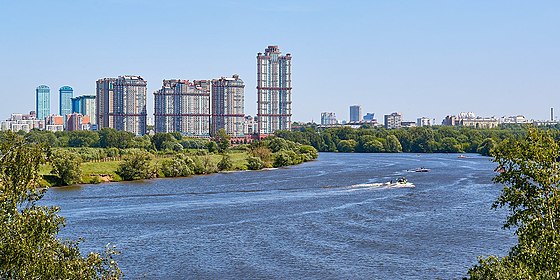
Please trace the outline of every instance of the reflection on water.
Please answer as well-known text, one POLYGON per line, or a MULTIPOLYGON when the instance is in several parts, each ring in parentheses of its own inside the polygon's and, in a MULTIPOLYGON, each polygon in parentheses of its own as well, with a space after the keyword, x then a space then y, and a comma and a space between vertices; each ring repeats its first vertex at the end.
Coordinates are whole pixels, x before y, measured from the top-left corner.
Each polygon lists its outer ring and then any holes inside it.
POLYGON ((128 278, 187 278, 234 279, 261 278, 411 279, 460 278, 475 263, 477 255, 505 254, 514 241, 510 232, 500 230, 505 213, 489 209, 501 188, 491 183, 494 165, 488 158, 471 156, 467 159, 458 159, 456 155, 432 154, 418 156, 414 154, 321 154, 318 161, 283 169, 229 173, 176 179, 162 179, 130 183, 115 183, 49 190, 44 203, 62 206, 61 214, 67 218, 68 227, 62 230, 62 236, 73 238, 84 237, 83 249, 87 251, 100 249, 108 242, 115 243, 122 250, 121 265, 128 278), (381 184, 405 175, 416 187, 410 188, 385 187, 381 184), (418 167, 430 168, 431 172, 407 172, 418 167))

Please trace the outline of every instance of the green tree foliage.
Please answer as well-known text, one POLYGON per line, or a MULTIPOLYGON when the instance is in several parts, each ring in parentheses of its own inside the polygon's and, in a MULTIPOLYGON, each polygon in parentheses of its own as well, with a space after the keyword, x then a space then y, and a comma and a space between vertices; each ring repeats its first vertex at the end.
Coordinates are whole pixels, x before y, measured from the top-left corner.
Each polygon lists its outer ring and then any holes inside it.
POLYGON ((218 152, 223 153, 230 147, 230 141, 231 137, 226 133, 225 129, 221 128, 222 129, 219 129, 214 137, 216 144, 217 142, 218 148, 218 152))
POLYGON ((263 168, 264 167, 264 163, 261 159, 261 158, 253 156, 249 156, 247 159, 247 168, 250 170, 259 170, 263 168))
MULTIPOLYGON (((346 152, 350 151, 359 152, 386 152, 387 144, 397 144, 393 141, 387 142, 388 135, 394 135, 400 144, 402 152, 419 153, 446 152, 466 152, 473 153, 477 152, 485 139, 492 139, 497 144, 507 138, 518 139, 526 134, 526 127, 518 126, 489 129, 480 129, 465 127, 440 126, 405 128, 392 130, 376 127, 363 126, 357 130, 348 127, 323 129, 311 126, 303 127, 298 131, 276 131, 275 136, 301 144, 310 145, 323 152, 346 152), (347 140, 354 140, 358 144, 352 149, 347 140), (376 140, 383 144, 383 148, 379 149, 378 143, 372 140, 376 140)), ((560 138, 560 131, 551 129, 556 138, 560 138)), ((487 150, 483 147, 479 150, 483 153, 487 150)))
POLYGON ((210 155, 205 155, 197 157, 196 157, 194 162, 195 164, 195 174, 208 174, 215 173, 217 170, 217 166, 216 164, 212 159, 210 155))
POLYGON ((292 157, 288 152, 289 151, 280 151, 274 154, 274 158, 273 167, 279 167, 288 166, 293 164, 292 157))
POLYGON ((156 133, 152 138, 152 142, 156 150, 160 151, 171 148, 174 143, 177 143, 177 141, 172 134, 168 133, 156 133))
POLYGON ((379 140, 373 139, 375 140, 371 140, 363 144, 363 148, 362 150, 363 152, 372 153, 383 152, 384 150, 383 142, 382 144, 379 140))
POLYGON ((395 135, 388 135, 386 138, 386 140, 384 149, 386 152, 393 153, 397 153, 402 152, 402 148, 401 144, 398 139, 395 135))
POLYGON ((115 173, 120 176, 124 180, 133 180, 148 179, 153 178, 157 175, 157 171, 155 167, 151 163, 152 158, 153 158, 152 154, 144 151, 135 151, 125 157, 122 163, 121 163, 115 173))
POLYGON ((560 146, 551 133, 530 129, 526 137, 520 140, 507 140, 498 145, 494 152, 496 162, 501 173, 495 177, 494 181, 504 185, 503 191, 492 207, 508 207, 509 214, 504 225, 505 228, 514 228, 519 241, 510 251, 508 255, 501 258, 494 256, 479 259, 479 263, 468 271, 471 279, 560 279, 560 273, 560 146))
POLYGON ((485 156, 490 156, 493 150, 496 146, 496 142, 491 138, 487 138, 478 146, 477 151, 478 153, 485 156))
POLYGON ((213 141, 211 141, 207 143, 207 148, 208 152, 213 153, 218 152, 219 150, 217 143, 213 141))
POLYGON ((132 133, 124 131, 117 131, 111 128, 102 128, 98 133, 100 138, 99 143, 99 147, 106 148, 114 147, 122 149, 127 148, 128 143, 135 137, 132 133))
POLYGON ((43 196, 45 189, 38 189, 40 177, 38 171, 40 164, 45 163, 48 150, 44 144, 29 144, 15 134, 3 134, 0 144, 0 279, 118 279, 123 275, 113 257, 116 252, 111 246, 101 255, 97 253, 90 253, 87 257, 83 257, 79 250, 77 242, 69 240, 61 240, 57 238, 58 231, 64 226, 64 218, 58 215, 59 207, 38 206, 37 203, 43 196))
POLYGON ((99 134, 93 131, 81 130, 77 131, 67 132, 68 134, 68 146, 71 147, 93 147, 98 145, 100 139, 99 134))
POLYGON ((222 154, 222 159, 218 162, 217 166, 218 170, 223 171, 227 170, 231 170, 233 166, 233 163, 229 154, 224 154, 223 156, 222 154))
POLYGON ((347 153, 352 152, 354 152, 357 146, 357 142, 355 140, 352 139, 348 140, 340 140, 337 146, 338 151, 347 153))
POLYGON ((165 177, 185 177, 194 174, 194 161, 189 157, 182 154, 176 154, 173 158, 162 160, 162 166, 161 170, 165 177))
POLYGON ((253 142, 251 146, 251 154, 255 157, 256 157, 260 158, 263 163, 264 167, 271 167, 273 158, 272 151, 265 145, 259 142, 253 142))
POLYGON ((51 173, 59 177, 60 183, 62 185, 69 185, 82 182, 81 181, 82 172, 81 167, 81 162, 82 160, 78 154, 64 150, 56 150, 52 155, 51 159, 52 169, 51 173))

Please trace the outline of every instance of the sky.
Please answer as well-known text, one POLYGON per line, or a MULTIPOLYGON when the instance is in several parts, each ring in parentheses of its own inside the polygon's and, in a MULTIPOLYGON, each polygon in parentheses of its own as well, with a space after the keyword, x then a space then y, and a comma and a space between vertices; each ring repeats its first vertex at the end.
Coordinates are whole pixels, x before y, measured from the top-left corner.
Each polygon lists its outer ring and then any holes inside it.
POLYGON ((58 112, 58 89, 65 84, 74 87, 74 95, 95 94, 95 81, 100 78, 124 75, 139 75, 148 81, 148 113, 153 114, 153 92, 162 87, 162 79, 209 79, 239 74, 245 83, 245 114, 254 115, 256 111, 256 55, 270 45, 278 45, 282 53, 292 53, 292 81, 293 121, 320 121, 320 112, 335 112, 339 120, 349 120, 349 105, 361 105, 364 113, 371 112, 381 121, 386 113, 401 112, 405 120, 411 121, 423 116, 440 120, 446 116, 468 111, 481 116, 506 116, 522 114, 531 119, 549 119, 551 106, 560 112, 560 1, 476 0, 435 0, 337 1, 321 0, 246 1, 224 0, 220 1, 76 0, 0 0, 0 119, 7 119, 11 113, 26 113, 35 109, 35 88, 43 83, 51 87, 51 112, 58 112))

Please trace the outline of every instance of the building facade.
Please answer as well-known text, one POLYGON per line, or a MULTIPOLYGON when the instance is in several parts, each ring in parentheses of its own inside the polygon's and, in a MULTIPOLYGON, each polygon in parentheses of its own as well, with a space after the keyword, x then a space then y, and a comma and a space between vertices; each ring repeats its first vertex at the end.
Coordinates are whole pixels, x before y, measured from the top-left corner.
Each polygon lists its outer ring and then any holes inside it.
POLYGON ((211 118, 210 135, 214 137, 219 129, 224 129, 227 134, 234 137, 239 137, 244 135, 244 84, 238 75, 233 75, 232 78, 222 78, 212 80, 211 101, 211 118))
POLYGON ((115 94, 114 89, 114 85, 116 81, 116 78, 104 78, 96 81, 96 120, 99 128, 114 128, 114 100, 115 94))
POLYGON ((50 115, 50 88, 45 85, 41 85, 36 88, 36 109, 37 119, 43 119, 48 116, 50 115))
POLYGON ((154 102, 155 132, 179 132, 184 135, 195 137, 210 137, 210 103, 211 81, 207 80, 196 80, 191 82, 187 80, 172 79, 174 80, 163 80, 163 84, 162 88, 154 93, 154 102))
POLYGON ((354 106, 350 106, 350 117, 349 122, 354 123, 360 122, 362 119, 362 110, 361 106, 357 105, 352 105, 354 106))
POLYGON ((96 124, 96 96, 90 95, 77 96, 79 97, 72 98, 72 113, 78 113, 84 116, 89 116, 91 124, 96 124))
POLYGON ((145 135, 147 127, 146 121, 147 115, 146 107, 147 89, 147 83, 142 77, 129 75, 116 78, 105 78, 97 81, 96 98, 96 102, 97 122, 100 128, 106 127, 113 128, 120 131, 127 131, 137 135, 145 135))
POLYGON ((336 114, 333 112, 322 112, 321 115, 321 125, 333 125, 338 124, 337 117, 336 119, 336 114))
POLYGON ((69 86, 62 86, 59 90, 59 114, 63 116, 67 115, 72 113, 72 104, 73 92, 73 88, 69 86))
POLYGON ((384 115, 384 125, 386 129, 396 129, 401 128, 401 124, 403 119, 402 116, 402 114, 395 112, 388 115, 384 115))
POLYGON ((416 124, 418 127, 427 126, 431 126, 431 119, 426 117, 420 117, 422 118, 417 118, 417 120, 416 124))
POLYGON ((258 129, 258 134, 271 134, 278 130, 291 130, 292 105, 291 60, 291 54, 281 55, 278 46, 268 46, 263 53, 257 53, 257 107, 258 129))
POLYGON ((74 113, 70 114, 66 114, 66 130, 68 131, 85 130, 89 130, 90 128, 90 117, 86 115, 85 116, 79 113, 74 113))

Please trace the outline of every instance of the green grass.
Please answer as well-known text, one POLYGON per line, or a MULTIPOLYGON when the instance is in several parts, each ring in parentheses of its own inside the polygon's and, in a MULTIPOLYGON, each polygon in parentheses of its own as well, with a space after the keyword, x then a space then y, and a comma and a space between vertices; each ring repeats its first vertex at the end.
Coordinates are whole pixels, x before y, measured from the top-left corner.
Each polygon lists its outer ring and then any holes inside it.
MULTIPOLYGON (((116 161, 94 162, 86 162, 81 164, 82 172, 82 183, 88 184, 91 183, 99 183, 104 181, 101 175, 108 175, 111 181, 121 181, 122 179, 115 173, 122 161, 118 160, 116 161)), ((233 170, 246 170, 246 168, 248 153, 241 151, 231 151, 229 154, 233 164, 233 170)), ((45 164, 40 167, 39 173, 52 185, 51 181, 55 180, 54 175, 49 175, 53 167, 49 164, 45 164)), ((222 159, 222 155, 218 154, 209 154, 212 162, 216 164, 222 159)), ((153 164, 159 165, 163 160, 168 159, 165 157, 157 157, 152 160, 153 164)), ((190 155, 191 158, 201 158, 205 156, 198 156, 190 155)))

